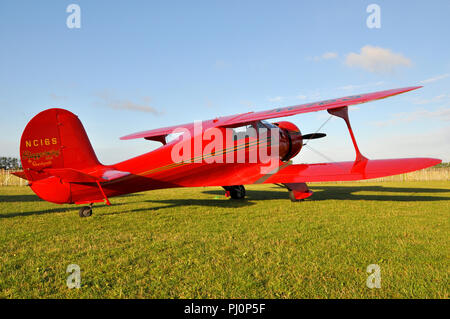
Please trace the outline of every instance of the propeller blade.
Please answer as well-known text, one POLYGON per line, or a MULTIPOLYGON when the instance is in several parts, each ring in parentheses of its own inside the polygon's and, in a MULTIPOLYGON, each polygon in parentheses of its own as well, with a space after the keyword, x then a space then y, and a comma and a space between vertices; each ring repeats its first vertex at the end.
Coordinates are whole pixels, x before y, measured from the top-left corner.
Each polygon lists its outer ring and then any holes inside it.
POLYGON ((326 136, 326 134, 324 133, 314 133, 310 134, 307 134, 302 136, 302 137, 304 140, 307 139, 309 140, 314 139, 322 138, 326 136))

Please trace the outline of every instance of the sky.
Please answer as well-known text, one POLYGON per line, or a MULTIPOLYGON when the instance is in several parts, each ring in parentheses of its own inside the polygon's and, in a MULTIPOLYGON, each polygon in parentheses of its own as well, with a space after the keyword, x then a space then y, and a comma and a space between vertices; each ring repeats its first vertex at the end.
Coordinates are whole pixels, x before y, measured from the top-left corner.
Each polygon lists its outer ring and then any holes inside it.
MULTIPOLYGON (((142 140, 121 141, 119 137, 139 131, 240 113, 293 105, 356 94, 401 87, 423 85, 421 89, 391 98, 360 105, 351 109, 350 115, 361 152, 369 158, 436 157, 448 162, 450 158, 450 0, 422 1, 273 1, 256 0, 162 1, 42 0, 38 1, 0 0, 0 156, 19 156, 19 142, 23 129, 31 118, 44 109, 58 107, 70 110, 81 119, 99 159, 105 164, 111 164, 149 151, 159 146, 157 142, 142 140), (80 7, 80 28, 69 28, 72 11, 65 12, 72 3, 80 7), (371 3, 379 7, 379 19, 372 19, 378 11, 366 10, 371 3)), ((294 162, 322 162, 354 159, 354 151, 344 121, 334 117, 321 129, 328 137, 309 142, 294 162)), ((296 124, 304 134, 315 132, 330 116, 325 111, 286 118, 296 124)))

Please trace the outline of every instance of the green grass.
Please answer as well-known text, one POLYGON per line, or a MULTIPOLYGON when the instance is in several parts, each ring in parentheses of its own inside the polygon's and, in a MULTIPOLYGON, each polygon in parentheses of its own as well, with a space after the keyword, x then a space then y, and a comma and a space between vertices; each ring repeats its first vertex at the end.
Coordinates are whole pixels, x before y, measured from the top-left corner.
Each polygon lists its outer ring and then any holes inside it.
POLYGON ((273 185, 247 187, 248 199, 244 201, 227 200, 220 188, 201 188, 151 191, 112 199, 113 206, 97 205, 91 218, 79 218, 76 206, 61 206, 40 201, 27 187, 0 187, 0 297, 7 298, 449 298, 449 236, 450 186, 448 182, 434 182, 315 184, 310 187, 316 193, 306 202, 291 203, 285 190, 273 185), (66 268, 70 263, 81 266, 81 289, 68 289, 66 268), (381 289, 366 288, 368 264, 378 264, 381 268, 381 289))

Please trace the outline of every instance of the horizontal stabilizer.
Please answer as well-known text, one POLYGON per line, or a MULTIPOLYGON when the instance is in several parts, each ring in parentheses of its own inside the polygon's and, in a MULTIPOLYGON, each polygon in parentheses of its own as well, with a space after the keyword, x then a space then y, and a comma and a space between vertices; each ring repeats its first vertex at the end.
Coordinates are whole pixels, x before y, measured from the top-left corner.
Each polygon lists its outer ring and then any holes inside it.
POLYGON ((77 170, 69 168, 63 168, 59 169, 44 169, 45 172, 53 176, 60 178, 66 182, 81 183, 88 183, 105 182, 115 180, 126 176, 131 174, 128 172, 124 172, 111 169, 105 169, 91 173, 87 173, 77 170))
POLYGON ((172 126, 141 132, 136 133, 125 136, 120 138, 122 140, 127 140, 140 138, 144 138, 150 140, 161 141, 168 135, 174 133, 175 130, 178 129, 182 128, 188 130, 192 130, 195 124, 191 123, 187 123, 187 124, 172 126))
POLYGON ((15 171, 17 172, 12 172, 12 174, 20 178, 27 180, 27 179, 26 175, 24 171, 15 171))

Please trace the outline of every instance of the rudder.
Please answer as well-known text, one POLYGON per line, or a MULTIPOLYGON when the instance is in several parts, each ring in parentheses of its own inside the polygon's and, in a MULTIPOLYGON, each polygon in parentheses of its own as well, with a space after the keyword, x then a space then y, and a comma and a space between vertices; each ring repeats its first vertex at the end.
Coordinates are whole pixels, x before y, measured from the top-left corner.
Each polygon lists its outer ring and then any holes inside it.
POLYGON ((95 166, 100 165, 84 128, 81 122, 76 115, 64 109, 53 108, 44 111, 36 115, 27 125, 22 135, 20 146, 20 154, 23 169, 29 181, 37 181, 50 176, 42 170, 50 168, 65 168, 82 169, 95 166))

